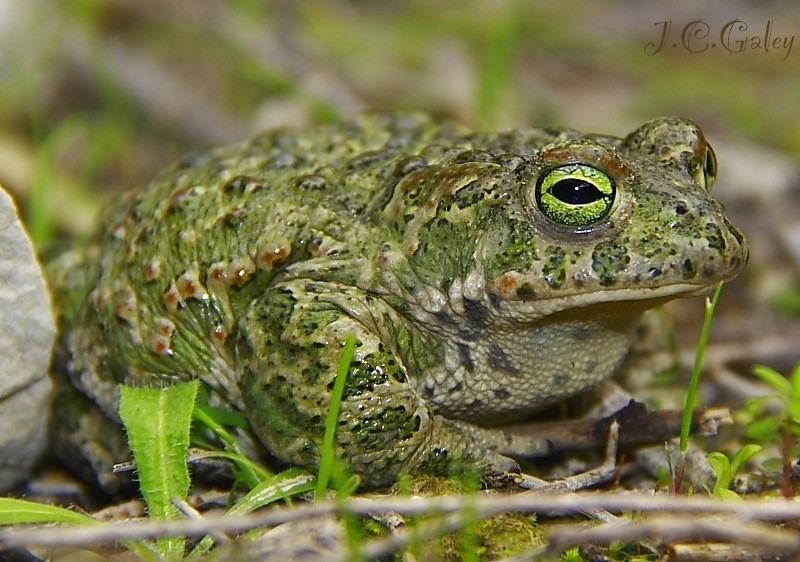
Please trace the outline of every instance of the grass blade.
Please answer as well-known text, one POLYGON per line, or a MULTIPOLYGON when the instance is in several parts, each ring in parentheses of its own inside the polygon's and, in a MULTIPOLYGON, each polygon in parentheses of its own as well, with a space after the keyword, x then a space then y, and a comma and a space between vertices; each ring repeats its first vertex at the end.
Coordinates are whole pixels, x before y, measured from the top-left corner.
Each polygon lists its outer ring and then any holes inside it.
POLYGON ((333 470, 334 459, 334 444, 335 432, 345 385, 357 338, 351 334, 346 339, 337 371, 331 396, 322 448, 317 481, 316 494, 317 500, 323 497, 333 470))

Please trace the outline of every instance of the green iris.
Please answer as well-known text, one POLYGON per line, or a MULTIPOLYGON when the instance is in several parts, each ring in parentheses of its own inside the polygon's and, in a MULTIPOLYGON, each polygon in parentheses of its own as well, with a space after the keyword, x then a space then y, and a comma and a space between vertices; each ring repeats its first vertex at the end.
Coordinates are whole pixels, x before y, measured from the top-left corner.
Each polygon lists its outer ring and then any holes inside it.
POLYGON ((569 226, 579 227, 591 224, 605 217, 609 212, 613 204, 615 195, 615 186, 613 180, 607 175, 594 167, 582 164, 569 164, 551 170, 538 179, 534 196, 539 209, 549 218, 555 222, 569 226))

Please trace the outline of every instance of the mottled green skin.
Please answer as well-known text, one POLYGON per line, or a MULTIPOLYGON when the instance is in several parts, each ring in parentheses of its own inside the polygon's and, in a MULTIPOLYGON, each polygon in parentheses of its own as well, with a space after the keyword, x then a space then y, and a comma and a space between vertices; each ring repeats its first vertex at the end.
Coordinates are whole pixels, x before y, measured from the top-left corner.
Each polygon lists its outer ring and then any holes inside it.
MULTIPOLYGON (((245 412, 262 444, 283 461, 313 467, 317 461, 333 377, 347 333, 360 339, 345 391, 337 436, 340 456, 371 486, 389 484, 402 472, 448 472, 470 467, 490 471, 517 467, 505 454, 531 452, 528 445, 485 427, 523 416, 551 402, 579 392, 612 375, 626 355, 641 312, 674 297, 694 295, 736 275, 747 260, 746 242, 705 188, 703 169, 708 145, 693 123, 671 118, 650 121, 623 140, 560 129, 524 129, 495 134, 477 134, 415 116, 364 116, 344 124, 296 134, 280 132, 189 158, 163 173, 146 189, 123 197, 109 208, 99 236, 92 244, 60 254, 48 267, 61 318, 61 362, 70 383, 55 402, 56 419, 74 420, 69 394, 77 391, 92 400, 109 419, 116 419, 117 383, 152 385, 180 379, 201 378, 216 400, 245 412), (611 176, 618 190, 610 213, 596 223, 578 228, 556 224, 539 211, 532 191, 538 177, 558 164, 587 163, 611 176)), ((60 432, 70 449, 78 448, 95 471, 104 471, 115 453, 87 452, 85 437, 60 432)))

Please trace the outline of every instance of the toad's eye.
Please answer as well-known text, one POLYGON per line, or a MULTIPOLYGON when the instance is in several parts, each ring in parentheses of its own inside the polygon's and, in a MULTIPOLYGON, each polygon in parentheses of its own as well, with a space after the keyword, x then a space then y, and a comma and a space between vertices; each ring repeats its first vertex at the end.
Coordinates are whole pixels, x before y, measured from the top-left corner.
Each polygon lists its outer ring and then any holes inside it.
POLYGON ((695 179, 702 187, 708 191, 710 191, 716 179, 718 169, 716 156, 710 145, 706 145, 705 154, 702 165, 695 174, 695 179))
POLYGON ((576 227, 587 226, 605 217, 611 210, 615 195, 615 186, 613 180, 606 174, 594 167, 582 164, 569 164, 550 170, 541 176, 536 184, 535 193, 536 204, 543 213, 553 221, 564 225, 576 227))

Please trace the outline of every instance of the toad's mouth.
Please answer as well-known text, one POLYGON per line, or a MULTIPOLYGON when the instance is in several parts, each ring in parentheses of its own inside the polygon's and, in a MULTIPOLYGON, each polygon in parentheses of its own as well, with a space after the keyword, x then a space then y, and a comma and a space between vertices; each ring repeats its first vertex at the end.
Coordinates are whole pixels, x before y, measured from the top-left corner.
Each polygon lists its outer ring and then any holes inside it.
POLYGON ((536 319, 573 310, 576 314, 586 314, 589 308, 594 315, 606 311, 617 314, 624 312, 633 313, 656 307, 676 298, 687 298, 705 295, 713 291, 715 284, 675 283, 651 288, 633 288, 605 289, 529 301, 521 300, 503 301, 509 308, 513 308, 513 313, 528 319, 536 319))

